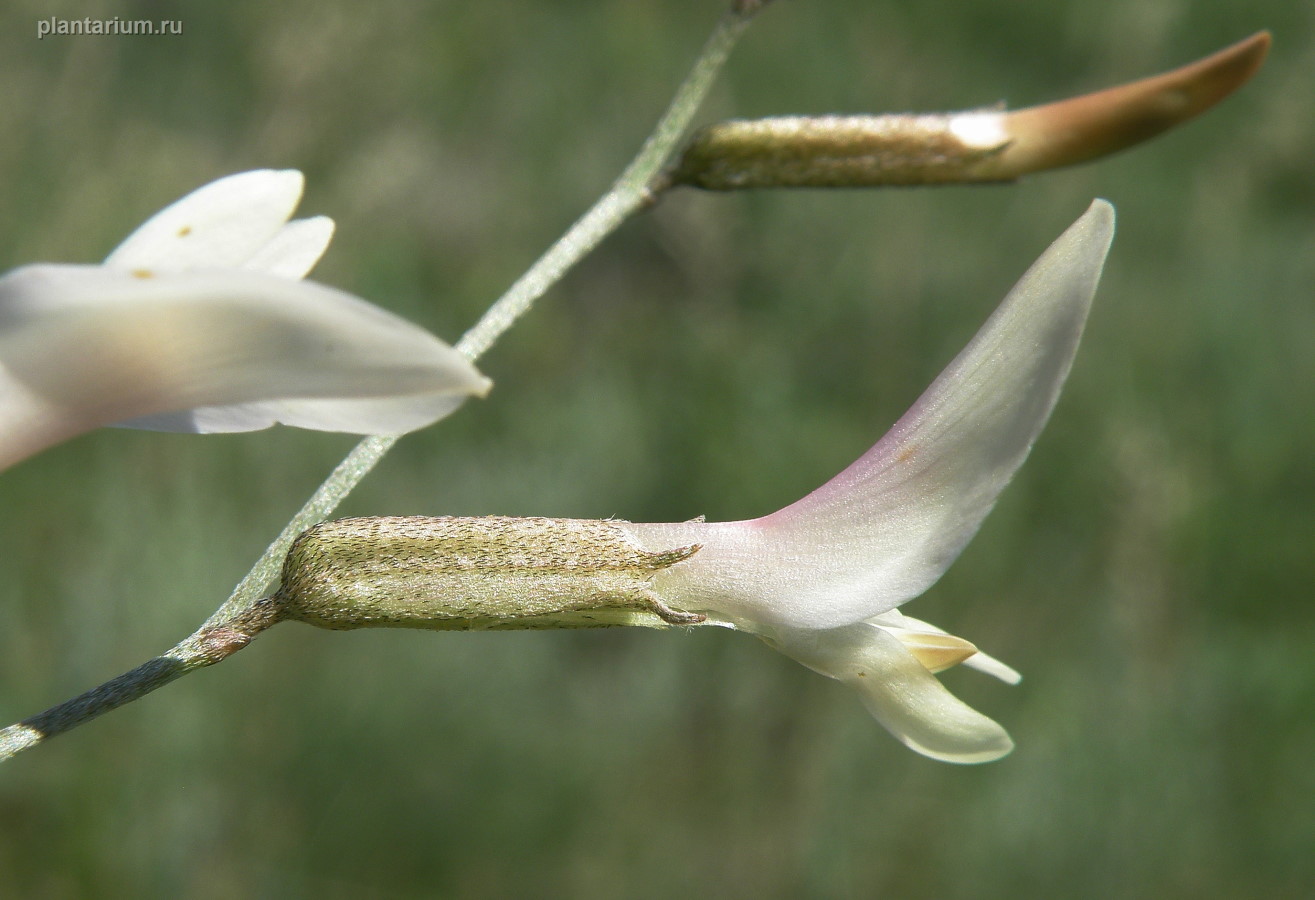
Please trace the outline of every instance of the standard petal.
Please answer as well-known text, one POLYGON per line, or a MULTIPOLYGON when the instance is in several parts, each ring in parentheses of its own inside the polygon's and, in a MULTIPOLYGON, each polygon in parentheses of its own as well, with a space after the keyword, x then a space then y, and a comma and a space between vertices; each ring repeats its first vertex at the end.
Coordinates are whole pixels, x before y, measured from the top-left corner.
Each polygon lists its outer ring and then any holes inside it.
MULTIPOLYGON (((228 269, 152 274, 89 266, 41 265, 18 269, 0 279, 0 466, 6 466, 46 446, 91 428, 138 417, 238 404, 268 411, 248 419, 260 428, 276 420, 361 433, 402 432, 427 425, 451 410, 466 394, 484 394, 490 384, 466 358, 424 330, 348 294, 324 286, 253 272, 228 269)), ((184 421, 156 420, 152 425, 197 430, 189 417, 184 421)))
POLYGON ((106 257, 105 264, 116 268, 174 271, 196 268, 240 267, 248 263, 283 227, 293 213, 301 197, 305 179, 297 170, 257 170, 228 176, 201 187, 152 216, 106 257))
POLYGON ((978 763, 996 760, 1010 752, 1014 744, 1005 730, 997 723, 958 700, 914 656, 897 637, 878 627, 862 623, 832 630, 772 629, 764 639, 777 649, 815 671, 844 682, 858 690, 866 707, 883 726, 913 750, 932 758, 953 763, 978 763))
POLYGON ((874 447, 828 483, 791 506, 758 520, 729 523, 636 524, 627 526, 646 549, 701 543, 698 554, 656 576, 655 589, 673 606, 727 620, 826 629, 865 620, 921 594, 936 581, 966 545, 1026 455, 1047 420, 1072 363, 1114 230, 1113 207, 1099 200, 1036 261, 961 354, 941 374, 915 404, 874 447))

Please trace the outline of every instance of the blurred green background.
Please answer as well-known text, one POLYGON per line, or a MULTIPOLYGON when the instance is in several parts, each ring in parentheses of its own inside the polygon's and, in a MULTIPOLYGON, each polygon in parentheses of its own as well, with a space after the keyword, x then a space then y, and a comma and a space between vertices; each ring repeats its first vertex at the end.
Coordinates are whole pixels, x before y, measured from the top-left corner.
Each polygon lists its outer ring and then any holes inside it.
MULTIPOLYGON (((716 630, 469 635, 395 631, 332 633, 282 625, 226 664, 196 675, 0 767, 0 893, 7 897, 702 897, 1303 897, 1315 881, 1315 221, 1315 5, 1281 0, 1041 2, 813 0, 770 7, 743 41, 702 116, 949 109, 1040 102, 1169 69, 1267 27, 1276 45, 1256 80, 1203 119, 1117 158, 1004 187, 672 196, 603 245, 481 362, 498 388, 433 429, 408 438, 346 504, 344 514, 533 514, 650 520, 760 516, 813 489, 868 448, 964 343, 1032 259, 1098 195, 1119 207, 1119 232, 1082 351, 1051 425, 984 529, 939 585, 907 609, 978 643, 1025 673, 1017 689, 959 670, 944 674, 952 689, 1009 728, 1019 747, 1001 763, 963 768, 927 761, 898 744, 867 716, 854 695, 745 637, 716 630)), ((453 340, 602 191, 638 146, 720 12, 717 0, 546 3, 152 2, 105 4, 10 0, 0 21, 0 270, 34 260, 96 262, 151 212, 214 177, 255 167, 298 167, 308 174, 302 213, 333 215, 339 235, 315 277, 373 299, 453 340), (35 38, 38 18, 181 18, 183 36, 35 38)), ((209 438, 103 430, 26 461, 0 478, 0 719, 20 719, 141 662, 192 630, 216 605, 353 439, 288 430, 209 438)))

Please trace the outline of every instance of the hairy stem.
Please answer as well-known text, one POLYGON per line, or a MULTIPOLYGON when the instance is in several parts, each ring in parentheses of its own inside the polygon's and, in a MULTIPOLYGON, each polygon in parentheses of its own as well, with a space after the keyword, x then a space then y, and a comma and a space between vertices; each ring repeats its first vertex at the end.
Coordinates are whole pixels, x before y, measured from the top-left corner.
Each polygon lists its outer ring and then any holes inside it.
MULTIPOLYGON (((327 517, 396 443, 397 436, 369 436, 357 444, 279 534, 222 606, 196 632, 164 654, 85 693, 0 731, 0 761, 145 695, 194 670, 222 661, 278 619, 262 600, 273 583, 291 542, 304 530, 327 517)), ((527 270, 460 340, 455 348, 473 361, 483 355, 551 287, 631 216, 652 204, 660 172, 673 155, 690 122, 740 36, 763 3, 740 1, 722 18, 652 134, 609 191, 527 270)))
POLYGON ((271 603, 259 601, 222 626, 203 627, 166 653, 86 692, 27 719, 0 730, 0 761, 5 759, 143 696, 193 671, 219 662, 246 646, 257 634, 278 620, 278 612, 271 603))

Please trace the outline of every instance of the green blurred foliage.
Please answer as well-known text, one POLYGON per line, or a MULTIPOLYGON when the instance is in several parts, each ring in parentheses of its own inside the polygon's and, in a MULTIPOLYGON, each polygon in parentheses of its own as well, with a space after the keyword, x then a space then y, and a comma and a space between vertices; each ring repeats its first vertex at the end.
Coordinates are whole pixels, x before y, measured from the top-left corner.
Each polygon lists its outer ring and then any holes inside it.
MULTIPOLYGON (((670 196, 575 270, 482 362, 498 389, 431 430, 408 438, 346 504, 346 514, 530 514, 658 520, 762 515, 811 490, 866 449, 962 345, 1029 262, 1098 194, 1119 206, 1119 232, 1076 370, 1046 435, 968 552, 912 611, 971 639, 1026 673, 1017 689, 954 670, 949 685, 1011 729, 1019 748, 1001 763, 967 769, 926 761, 891 740, 846 691, 743 636, 725 633, 339 634, 281 625, 242 654, 7 764, 0 773, 0 895, 19 897, 667 897, 1301 897, 1315 881, 1315 605, 1315 296, 1314 5, 1280 0, 911 3, 816 0, 770 7, 734 56, 703 117, 1028 105, 1165 70, 1268 26, 1276 46, 1255 82, 1202 119, 1116 158, 998 188, 670 196)), ((0 269, 35 260, 96 261, 153 210, 217 176, 254 167, 300 167, 309 177, 303 212, 332 214, 340 231, 316 278, 365 295, 454 339, 611 180, 644 138, 719 11, 716 0, 606 3, 86 2, 18 0, 0 15, 0 269), (181 18, 183 36, 35 38, 35 21, 54 15, 181 18)), ((103 430, 26 462, 0 476, 0 717, 12 722, 101 681, 166 648, 202 621, 352 440, 288 430, 209 438, 103 430)))

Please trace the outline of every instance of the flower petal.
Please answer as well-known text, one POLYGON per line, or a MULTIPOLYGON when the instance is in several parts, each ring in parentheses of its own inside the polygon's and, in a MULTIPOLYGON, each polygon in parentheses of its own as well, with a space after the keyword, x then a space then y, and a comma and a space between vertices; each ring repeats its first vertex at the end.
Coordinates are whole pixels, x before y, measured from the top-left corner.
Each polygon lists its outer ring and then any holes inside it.
MULTIPOLYGON (((0 278, 0 468, 81 431, 131 418, 235 404, 246 406, 246 427, 262 427, 276 421, 362 433, 401 432, 425 426, 453 409, 466 394, 483 394, 491 384, 463 356, 422 329, 346 293, 317 284, 233 269, 152 274, 92 266, 37 265, 18 269, 0 278)), ((197 424, 186 415, 182 421, 156 420, 150 424, 197 431, 197 424)))
POLYGON ((964 666, 994 677, 1008 684, 1014 685, 1021 682, 1022 676, 1019 672, 997 658, 978 650, 976 654, 963 661, 964 666))
POLYGON ((772 629, 763 637, 770 645, 821 674, 842 681, 858 690, 866 707, 879 722, 907 746, 928 757, 953 763, 978 763, 996 760, 1010 752, 1014 744, 1002 726, 958 700, 923 666, 898 638, 878 626, 861 623, 832 630, 772 629))
MULTIPOLYGON (((170 432, 207 433, 230 433, 260 430, 279 424, 305 429, 362 434, 400 434, 431 424, 447 416, 464 402, 468 393, 456 393, 361 399, 348 398, 316 399, 283 399, 218 406, 205 406, 179 412, 139 417, 113 423, 115 427, 121 427, 170 432)), ((470 392, 482 395, 487 389, 487 381, 480 390, 470 392)))
POLYGON ((736 623, 754 622, 823 629, 855 623, 892 609, 928 589, 961 552, 1027 454, 1049 416, 1072 363, 1113 233, 1113 207, 1099 200, 1037 260, 969 344, 887 434, 854 464, 805 498, 767 517, 746 522, 625 525, 647 550, 700 543, 701 551, 656 575, 654 588, 673 608, 701 612, 736 623))
POLYGON ((304 184, 303 174, 295 170, 258 170, 227 176, 199 188, 152 216, 106 257, 105 265, 119 268, 175 271, 196 268, 239 267, 248 264, 283 227, 299 203, 304 184))
POLYGON ((293 279, 304 278, 320 259, 333 237, 335 226, 334 221, 324 215, 290 221, 272 236, 269 241, 240 267, 246 269, 293 279))

